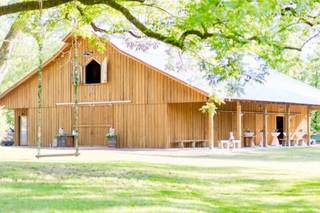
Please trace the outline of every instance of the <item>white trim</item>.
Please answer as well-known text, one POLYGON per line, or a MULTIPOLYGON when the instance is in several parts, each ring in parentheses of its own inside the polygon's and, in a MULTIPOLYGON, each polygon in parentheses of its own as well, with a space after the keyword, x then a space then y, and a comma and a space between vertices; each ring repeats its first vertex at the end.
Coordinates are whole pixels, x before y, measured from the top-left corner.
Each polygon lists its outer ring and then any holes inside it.
POLYGON ((91 85, 86 82, 87 69, 86 69, 89 64, 93 61, 94 61, 100 65, 100 81, 99 83, 95 83, 95 84, 99 84, 104 83, 102 80, 102 62, 99 61, 101 60, 97 60, 97 58, 93 56, 91 56, 86 62, 83 66, 83 84, 85 85, 89 84, 87 85, 91 85))
MULTIPOLYGON (((105 105, 120 104, 131 103, 131 100, 115 100, 113 101, 101 101, 85 102, 79 102, 78 105, 105 105)), ((72 106, 76 104, 73 102, 66 102, 64 103, 56 103, 56 106, 72 106)))
POLYGON ((85 67, 94 60, 95 61, 101 66, 101 61, 96 58, 98 57, 94 56, 90 56, 90 58, 87 58, 85 61, 84 65, 85 67))
POLYGON ((104 58, 100 66, 101 66, 101 71, 100 69, 101 77, 101 83, 105 83, 107 82, 107 78, 108 68, 107 69, 108 65, 108 57, 104 57, 104 58))

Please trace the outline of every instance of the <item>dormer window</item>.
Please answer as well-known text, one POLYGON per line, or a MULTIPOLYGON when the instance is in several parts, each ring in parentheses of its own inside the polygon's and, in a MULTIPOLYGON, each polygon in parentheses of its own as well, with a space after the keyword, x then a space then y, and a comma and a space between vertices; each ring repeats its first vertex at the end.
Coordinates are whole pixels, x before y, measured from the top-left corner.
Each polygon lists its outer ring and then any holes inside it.
POLYGON ((101 83, 101 66, 97 61, 93 60, 88 64, 86 65, 85 70, 85 83, 88 84, 96 84, 101 83))

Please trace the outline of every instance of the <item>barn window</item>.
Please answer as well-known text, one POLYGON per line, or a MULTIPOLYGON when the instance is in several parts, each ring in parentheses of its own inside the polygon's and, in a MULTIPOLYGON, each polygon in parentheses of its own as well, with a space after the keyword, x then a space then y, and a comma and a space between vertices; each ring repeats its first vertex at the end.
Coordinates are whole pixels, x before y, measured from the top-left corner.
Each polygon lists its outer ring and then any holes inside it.
POLYGON ((101 83, 101 66, 97 61, 93 60, 88 64, 86 65, 85 70, 85 83, 88 84, 92 84, 101 83))

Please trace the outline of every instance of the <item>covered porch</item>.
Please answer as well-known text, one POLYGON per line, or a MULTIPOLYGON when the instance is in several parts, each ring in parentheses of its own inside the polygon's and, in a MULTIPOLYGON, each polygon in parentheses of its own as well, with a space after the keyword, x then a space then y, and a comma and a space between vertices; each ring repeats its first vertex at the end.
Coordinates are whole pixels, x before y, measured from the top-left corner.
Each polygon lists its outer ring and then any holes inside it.
POLYGON ((306 145, 310 145, 311 129, 311 112, 318 110, 317 106, 297 104, 264 102, 237 100, 239 101, 230 101, 220 107, 215 115, 209 113, 208 120, 208 143, 210 147, 221 147, 221 143, 232 140, 240 141, 241 147, 252 147, 257 146, 261 147, 272 146, 285 146, 306 145))

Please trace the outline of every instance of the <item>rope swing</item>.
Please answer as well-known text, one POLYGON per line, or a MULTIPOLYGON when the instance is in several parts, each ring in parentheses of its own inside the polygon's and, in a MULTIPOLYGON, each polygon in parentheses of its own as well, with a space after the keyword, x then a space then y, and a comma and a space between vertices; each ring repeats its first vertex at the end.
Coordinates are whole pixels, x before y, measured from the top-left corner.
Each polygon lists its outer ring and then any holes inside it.
POLYGON ((74 134, 76 152, 75 153, 77 157, 79 154, 79 149, 78 145, 79 137, 79 98, 78 89, 80 81, 79 65, 78 56, 78 39, 74 37, 72 44, 73 46, 73 92, 74 99, 73 112, 74 116, 73 131, 74 129, 73 136, 74 134))
POLYGON ((42 0, 40 0, 39 3, 39 13, 38 24, 40 24, 40 32, 41 36, 36 36, 35 35, 38 46, 38 63, 39 61, 38 68, 38 89, 37 96, 38 100, 37 104, 37 156, 40 156, 41 149, 42 143, 42 104, 43 100, 42 83, 42 79, 43 65, 42 56, 43 42, 44 34, 42 25, 41 21, 43 4, 42 0))
POLYGON ((39 35, 35 36, 38 46, 38 88, 37 123, 37 151, 36 158, 48 157, 52 157, 75 156, 79 156, 79 131, 78 127, 79 119, 79 105, 78 90, 80 78, 79 70, 78 53, 78 45, 76 37, 72 44, 74 53, 72 70, 73 78, 73 93, 74 103, 73 108, 74 118, 73 129, 72 133, 74 137, 75 149, 75 153, 68 153, 46 154, 41 154, 42 140, 42 118, 43 96, 43 89, 42 91, 43 83, 43 75, 42 77, 43 69, 43 60, 42 56, 43 46, 43 42, 45 35, 44 29, 41 21, 43 14, 43 0, 39 0, 39 17, 37 21, 40 26, 40 30, 39 35))

